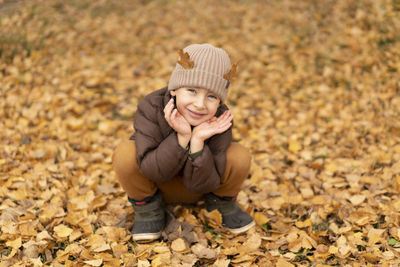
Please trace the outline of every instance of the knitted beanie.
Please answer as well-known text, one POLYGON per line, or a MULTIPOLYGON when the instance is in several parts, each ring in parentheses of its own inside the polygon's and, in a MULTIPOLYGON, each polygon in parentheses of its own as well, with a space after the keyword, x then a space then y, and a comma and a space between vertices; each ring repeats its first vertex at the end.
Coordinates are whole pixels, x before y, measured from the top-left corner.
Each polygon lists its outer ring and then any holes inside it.
POLYGON ((179 52, 181 57, 171 75, 168 86, 168 90, 178 89, 182 87, 195 87, 207 89, 216 94, 220 98, 222 102, 226 99, 230 82, 228 77, 232 77, 236 69, 234 69, 232 75, 225 76, 229 73, 231 73, 231 63, 228 54, 223 49, 215 47, 209 44, 191 44, 179 52))

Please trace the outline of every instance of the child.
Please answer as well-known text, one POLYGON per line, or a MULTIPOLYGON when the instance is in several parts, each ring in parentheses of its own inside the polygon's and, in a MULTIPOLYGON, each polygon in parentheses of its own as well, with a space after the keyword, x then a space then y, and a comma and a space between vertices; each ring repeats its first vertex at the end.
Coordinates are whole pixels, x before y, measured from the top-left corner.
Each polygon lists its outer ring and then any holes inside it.
POLYGON ((232 114, 224 103, 227 95, 231 77, 235 71, 236 65, 231 66, 229 57, 223 49, 207 44, 193 44, 180 51, 180 58, 170 78, 168 86, 146 96, 139 104, 134 119, 135 134, 129 139, 119 144, 113 156, 113 166, 121 185, 126 192, 135 212, 135 222, 132 230, 133 240, 151 240, 159 238, 165 225, 164 201, 194 203, 204 197, 207 211, 217 209, 222 214, 223 224, 227 229, 236 234, 244 232, 255 225, 254 220, 237 206, 235 199, 249 171, 251 157, 247 149, 237 143, 232 143, 232 114))

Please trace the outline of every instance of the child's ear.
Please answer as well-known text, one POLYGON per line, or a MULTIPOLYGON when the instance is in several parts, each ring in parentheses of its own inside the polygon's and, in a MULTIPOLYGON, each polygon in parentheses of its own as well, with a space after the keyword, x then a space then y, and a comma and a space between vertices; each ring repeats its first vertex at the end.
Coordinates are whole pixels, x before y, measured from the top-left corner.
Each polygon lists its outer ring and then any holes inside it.
POLYGON ((175 90, 171 90, 170 93, 172 96, 176 96, 176 91, 175 90))

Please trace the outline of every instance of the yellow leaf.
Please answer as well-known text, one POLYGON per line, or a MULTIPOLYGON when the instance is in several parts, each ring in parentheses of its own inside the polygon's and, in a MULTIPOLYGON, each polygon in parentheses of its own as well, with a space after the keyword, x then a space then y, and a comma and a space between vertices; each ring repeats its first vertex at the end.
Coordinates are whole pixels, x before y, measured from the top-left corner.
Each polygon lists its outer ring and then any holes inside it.
POLYGON ((208 218, 210 221, 210 225, 214 227, 217 227, 222 225, 222 216, 220 212, 216 209, 208 213, 208 218))
POLYGON ((162 265, 163 263, 160 256, 157 256, 152 260, 151 265, 152 267, 156 267, 162 265))
POLYGON ((334 246, 330 246, 328 251, 330 254, 334 254, 338 253, 339 249, 338 248, 334 246))
POLYGON ((21 235, 32 236, 37 236, 37 233, 34 226, 33 226, 31 222, 26 222, 28 223, 23 223, 18 226, 19 230, 21 235))
POLYGON ((302 188, 300 189, 302 197, 305 199, 308 199, 313 197, 314 195, 314 193, 312 189, 308 187, 304 187, 306 188, 302 188))
POLYGON ((289 151, 294 152, 294 153, 300 150, 301 148, 301 144, 295 139, 291 139, 289 142, 289 151))
POLYGON ((172 250, 176 251, 177 252, 181 252, 187 249, 187 247, 185 241, 181 238, 177 238, 179 239, 174 240, 171 245, 172 250))
MULTIPOLYGON (((114 255, 118 258, 120 258, 121 255, 128 252, 128 246, 123 244, 119 244, 112 246, 112 250, 114 255)), ((169 252, 169 249, 168 250, 169 252)))
POLYGON ((286 238, 286 239, 288 243, 292 243, 298 239, 298 235, 296 231, 292 231, 294 232, 290 232, 286 238))
POLYGON ((265 224, 270 220, 261 212, 256 212, 254 215, 254 219, 257 224, 257 225, 262 226, 264 224, 265 224))
POLYGON ((372 228, 368 233, 368 243, 371 245, 376 243, 382 240, 383 238, 382 236, 386 229, 378 229, 372 228))
POLYGON ((214 262, 213 266, 218 267, 228 267, 230 263, 230 260, 228 259, 216 259, 218 260, 214 262))
POLYGON ((158 254, 160 254, 170 252, 170 249, 166 246, 158 246, 154 247, 153 251, 158 254))
POLYGON ((100 132, 101 133, 105 135, 110 135, 114 133, 116 128, 113 122, 109 120, 105 121, 99 122, 98 129, 100 132))
POLYGON ((292 264, 283 259, 280 258, 280 260, 279 258, 276 264, 276 267, 292 267, 296 266, 292 264))
POLYGON ((103 259, 95 259, 97 260, 92 260, 84 261, 85 263, 91 266, 95 266, 96 267, 100 266, 103 262, 103 259))
POLYGON ((59 225, 55 227, 54 226, 54 231, 57 236, 63 238, 68 237, 73 231, 74 230, 62 224, 60 225, 59 225))
POLYGON ((103 244, 99 246, 92 250, 95 252, 101 252, 111 249, 110 245, 108 244, 103 244))
POLYGON ((83 127, 84 123, 84 119, 70 117, 66 122, 67 127, 71 130, 74 131, 79 130, 83 127))
POLYGON ((363 203, 366 198, 365 195, 360 195, 360 194, 358 195, 354 195, 349 198, 349 200, 350 200, 352 204, 356 206, 361 204, 362 203, 363 203))
POLYGON ((336 172, 337 168, 337 165, 335 163, 331 162, 332 163, 326 164, 326 170, 332 172, 332 173, 336 172))
POLYGON ((312 223, 310 219, 308 219, 302 222, 303 221, 300 221, 296 222, 296 227, 301 228, 303 228, 308 227, 312 225, 312 223))
POLYGON ((261 241, 262 242, 260 235, 256 233, 255 233, 251 235, 250 236, 243 244, 242 248, 244 248, 246 252, 254 252, 258 250, 261 245, 261 241))
POLYGON ((6 244, 7 246, 15 249, 19 249, 22 245, 22 241, 21 237, 19 237, 16 239, 11 241, 7 241, 6 244))

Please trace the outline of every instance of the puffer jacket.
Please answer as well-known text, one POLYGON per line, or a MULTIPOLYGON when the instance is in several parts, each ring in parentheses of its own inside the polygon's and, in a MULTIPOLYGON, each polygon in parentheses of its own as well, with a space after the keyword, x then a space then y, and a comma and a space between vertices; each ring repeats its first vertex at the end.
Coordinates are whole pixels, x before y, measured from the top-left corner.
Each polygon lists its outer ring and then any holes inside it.
MULTIPOLYGON (((185 186, 190 192, 202 194, 214 191, 220 186, 221 177, 224 174, 226 162, 226 152, 232 141, 232 127, 220 134, 215 135, 204 141, 204 147, 200 155, 193 157, 183 148, 179 145, 176 132, 169 125, 164 117, 164 108, 172 96, 170 95, 167 86, 148 95, 140 101, 134 119, 134 126, 135 132, 130 139, 135 140, 138 165, 141 172, 148 178, 158 184, 162 184, 167 182, 174 177, 181 174, 185 186)), ((229 109, 223 104, 217 109, 216 117, 220 116, 224 111, 229 109)))

